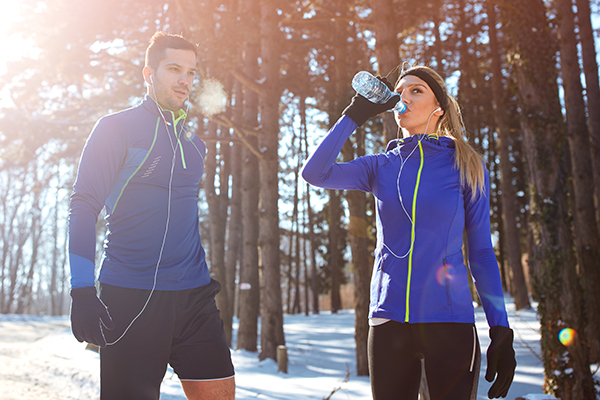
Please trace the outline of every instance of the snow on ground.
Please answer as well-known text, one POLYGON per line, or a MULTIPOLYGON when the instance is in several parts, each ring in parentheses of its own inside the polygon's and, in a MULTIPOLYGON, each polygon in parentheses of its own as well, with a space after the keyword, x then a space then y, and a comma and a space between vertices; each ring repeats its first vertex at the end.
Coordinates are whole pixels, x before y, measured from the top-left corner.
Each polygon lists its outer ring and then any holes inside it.
MULTIPOLYGON (((319 315, 284 315, 286 341, 289 361, 287 374, 277 372, 277 364, 272 360, 258 361, 258 354, 245 351, 232 351, 233 362, 236 369, 236 399, 259 399, 270 400, 325 399, 334 389, 339 389, 331 396, 332 400, 370 399, 369 377, 356 377, 354 346, 354 311, 344 311, 336 315, 325 312, 319 315), (346 371, 350 372, 348 382, 343 382, 346 371)), ((89 400, 98 399, 99 385, 99 361, 97 353, 85 349, 85 345, 76 341, 70 331, 68 317, 40 317, 16 315, 0 315, 0 400, 28 400, 32 399, 89 400)), ((515 379, 506 399, 512 399, 534 393, 542 393, 543 367, 540 360, 539 323, 535 310, 514 311, 512 301, 508 297, 509 320, 515 331, 515 348, 518 364, 515 379)), ((489 343, 488 328, 482 309, 476 309, 476 323, 482 347, 482 365, 478 399, 486 399, 490 385, 484 378, 486 367, 485 352, 489 343)), ((161 400, 186 400, 177 377, 169 368, 161 388, 161 400)))

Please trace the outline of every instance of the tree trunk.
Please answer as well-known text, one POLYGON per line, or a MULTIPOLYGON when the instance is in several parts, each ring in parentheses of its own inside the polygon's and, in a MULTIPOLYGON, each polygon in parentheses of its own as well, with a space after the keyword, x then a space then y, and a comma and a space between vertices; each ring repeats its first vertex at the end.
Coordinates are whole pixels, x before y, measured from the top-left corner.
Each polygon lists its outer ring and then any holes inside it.
POLYGON ((2 263, 2 268, 0 272, 0 313, 9 313, 14 296, 14 292, 16 284, 17 268, 20 258, 22 246, 27 238, 27 235, 21 239, 22 233, 19 229, 15 229, 17 219, 18 211, 24 201, 24 196, 12 196, 11 190, 14 186, 13 179, 21 182, 24 178, 12 173, 9 169, 7 173, 6 192, 2 192, 2 218, 6 223, 1 225, 2 263), (18 250, 15 252, 10 250, 14 248, 18 250), (11 196, 13 199, 9 200, 11 196), (15 264, 15 257, 17 261, 15 264))
POLYGON ((341 209, 340 195, 337 190, 328 190, 329 198, 328 209, 329 207, 329 230, 328 234, 329 240, 329 264, 331 279, 331 288, 330 292, 331 302, 331 312, 335 314, 341 309, 340 286, 340 278, 343 259, 343 255, 340 249, 341 227, 340 229, 341 209))
POLYGON ((502 80, 500 54, 497 37, 496 26, 496 12, 493 3, 487 3, 487 12, 489 20, 489 27, 490 49, 492 57, 492 84, 494 111, 494 116, 497 127, 498 139, 496 145, 500 157, 501 181, 502 218, 504 245, 507 255, 508 266, 512 272, 511 287, 516 309, 530 308, 529 298, 521 261, 520 234, 516 221, 515 196, 512 183, 511 165, 509 157, 509 129, 506 119, 506 115, 502 100, 502 80))
POLYGON ((579 399, 584 397, 574 397, 572 389, 585 383, 579 379, 586 371, 568 371, 579 366, 587 355, 577 347, 564 348, 556 339, 565 321, 580 318, 571 312, 582 308, 575 303, 579 290, 574 269, 575 262, 571 249, 572 243, 567 194, 568 153, 558 93, 555 55, 557 48, 556 38, 552 36, 546 17, 543 0, 530 0, 526 13, 522 11, 522 1, 508 0, 501 14, 506 33, 511 41, 514 66, 518 83, 521 127, 523 134, 523 148, 527 162, 530 200, 529 230, 531 237, 530 261, 541 323, 541 344, 545 375, 544 390, 564 400, 579 399))
MULTIPOLYGON (((294 173, 294 188, 293 211, 293 247, 291 242, 290 247, 295 249, 293 257, 293 263, 295 266, 294 295, 294 299, 292 308, 293 314, 301 313, 300 299, 301 295, 300 289, 301 275, 301 270, 299 252, 300 254, 299 239, 299 210, 298 206, 299 200, 298 196, 299 190, 299 169, 301 153, 298 150, 297 155, 297 164, 294 173)), ((296 137, 294 133, 293 140, 295 143, 296 137)))
MULTIPOLYGON (((348 203, 350 218, 348 229, 352 259, 352 267, 355 287, 354 291, 355 295, 355 333, 357 372, 358 376, 369 376, 367 351, 368 323, 370 260, 368 249, 368 226, 366 214, 366 195, 359 191, 348 191, 345 196, 348 203)), ((347 25, 342 22, 337 22, 335 28, 335 42, 341 44, 335 47, 335 105, 334 109, 335 115, 340 115, 345 107, 350 101, 352 93, 349 83, 352 77, 348 68, 348 51, 346 46, 342 44, 347 43, 347 25)), ((342 149, 344 163, 364 154, 364 136, 361 130, 353 135, 357 144, 358 152, 356 156, 351 140, 346 141, 342 149)), ((389 52, 381 51, 383 57, 390 57, 395 42, 395 33, 385 27, 381 36, 392 35, 391 45, 384 40, 380 42, 378 35, 377 49, 384 46, 389 52)), ((343 0, 338 0, 337 7, 343 10, 343 0)), ((392 116, 391 122, 396 126, 392 116)))
POLYGON ((588 118, 592 156, 593 172, 595 193, 596 215, 597 221, 600 227, 600 113, 596 111, 600 109, 600 87, 598 73, 598 65, 596 59, 595 39, 591 21, 590 0, 576 0, 577 8, 577 15, 582 53, 583 67, 585 75, 588 118))
MULTIPOLYGON (((302 245, 303 256, 302 258, 304 281, 304 300, 305 306, 304 311, 306 316, 308 316, 310 311, 310 293, 311 289, 310 276, 307 260, 310 258, 309 254, 315 255, 310 248, 307 252, 307 246, 310 242, 308 236, 312 232, 311 223, 311 211, 306 205, 303 212, 302 245)), ((301 122, 300 151, 303 160, 307 160, 307 145, 306 141, 307 135, 306 106, 306 96, 301 96, 299 108, 300 118, 301 122)), ((309 196, 308 184, 305 192, 305 196, 309 196)), ((314 265, 311 258, 310 265, 314 265)))
POLYGON ((278 159, 279 107, 280 95, 278 86, 279 70, 278 38, 280 34, 277 23, 278 16, 276 7, 272 1, 261 0, 260 4, 261 14, 261 52, 263 84, 263 90, 260 94, 260 102, 262 130, 259 139, 259 148, 263 156, 259 161, 260 189, 259 220, 259 241, 262 270, 262 284, 263 292, 261 304, 261 351, 259 357, 260 361, 269 358, 276 360, 278 346, 285 344, 283 325, 280 273, 278 196, 278 159))
MULTIPOLYGON (((241 191, 242 179, 242 145, 234 142, 229 149, 230 154, 228 162, 230 166, 232 179, 231 196, 229 203, 230 207, 230 215, 228 223, 227 252, 225 255, 225 272, 228 300, 228 308, 225 315, 221 309, 221 317, 224 321, 224 326, 232 327, 235 310, 237 267, 240 257, 242 242, 242 218, 241 199, 242 195, 241 191)), ((238 105, 234 110, 235 114, 234 121, 241 121, 242 106, 238 105)), ((237 99, 242 99, 241 88, 241 84, 237 83, 235 91, 237 99)), ((224 141, 222 145, 228 145, 224 141)))
MULTIPOLYGON (((215 140, 207 143, 207 156, 205 162, 206 183, 205 190, 209 210, 210 242, 209 255, 211 276, 222 285, 222 290, 216 297, 216 301, 217 307, 226 317, 223 321, 225 333, 229 346, 231 343, 231 320, 227 316, 227 312, 230 308, 227 283, 227 278, 225 266, 225 238, 227 222, 227 216, 228 190, 225 185, 229 180, 224 171, 223 164, 217 165, 217 148, 215 140), (220 185, 218 195, 215 183, 218 174, 220 185)), ((208 122, 208 129, 209 136, 213 137, 217 136, 217 125, 213 122, 208 122)), ((223 152, 225 145, 221 145, 221 156, 224 156, 223 152)))
MULTIPOLYGON (((259 303, 260 292, 259 277, 258 239, 259 235, 258 219, 259 187, 258 159, 247 146, 242 148, 242 178, 241 182, 242 202, 242 253, 240 265, 239 292, 239 323, 237 343, 237 348, 253 352, 257 351, 259 303)), ((246 74, 252 79, 258 79, 258 59, 260 55, 260 39, 255 28, 259 22, 258 0, 247 0, 241 4, 241 13, 246 17, 242 20, 242 24, 245 28, 245 39, 243 59, 243 67, 246 74)), ((249 127, 258 126, 258 94, 245 86, 243 92, 243 118, 245 126, 249 127)), ((246 140, 252 145, 256 145, 257 141, 255 137, 247 137, 246 140)))
MULTIPOLYGON (((332 80, 328 95, 329 101, 329 124, 333 125, 349 102, 351 92, 350 85, 352 76, 347 67, 348 63, 347 56, 347 34, 344 21, 346 16, 343 11, 338 13, 341 17, 335 20, 332 30, 333 42, 337 44, 333 50, 333 58, 329 67, 332 80)), ((331 303, 331 312, 336 313, 342 308, 340 292, 343 264, 342 235, 341 220, 343 212, 341 201, 341 191, 333 190, 328 190, 329 198, 328 210, 329 214, 329 230, 328 234, 329 240, 329 263, 331 279, 331 289, 330 293, 331 303)), ((335 8, 340 10, 344 9, 342 0, 338 0, 333 3, 335 8)))
MULTIPOLYGON (((371 5, 373 12, 374 28, 376 39, 376 44, 375 48, 378 64, 378 75, 385 76, 398 66, 400 62, 398 52, 398 41, 396 35, 397 33, 394 12, 393 11, 395 6, 393 0, 371 0, 371 5)), ((398 133, 398 127, 395 122, 393 113, 389 112, 382 114, 383 127, 383 135, 385 143, 395 138, 398 133)), ((390 81, 394 84, 394 80, 397 76, 390 76, 390 81)))
POLYGON ((292 277, 293 265, 292 255, 293 249, 293 229, 290 229, 288 236, 288 244, 287 263, 281 266, 284 271, 284 281, 287 281, 283 284, 286 291, 285 302, 285 310, 288 314, 292 313, 292 298, 293 276, 292 277))
MULTIPOLYGON (((230 181, 232 166, 231 148, 229 144, 230 135, 229 130, 223 126, 220 130, 220 135, 223 139, 220 143, 220 148, 221 160, 219 185, 220 213, 223 233, 222 231, 223 252, 221 281, 222 289, 216 299, 218 304, 225 334, 229 345, 231 348, 233 316, 233 287, 235 278, 230 270, 228 270, 227 260, 227 256, 231 249, 226 248, 227 240, 227 233, 229 222, 228 213, 230 201, 229 197, 230 189, 230 181)), ((231 77, 227 77, 226 82, 226 93, 232 93, 232 81, 231 77)))
POLYGON ((30 210, 29 215, 31 219, 30 228, 31 248, 31 252, 28 271, 21 285, 21 288, 19 296, 17 300, 17 307, 14 313, 21 314, 27 314, 31 312, 33 284, 34 274, 38 256, 38 250, 40 246, 40 240, 42 227, 40 223, 41 216, 40 199, 42 184, 35 178, 33 189, 33 201, 30 210))
POLYGON ((59 220, 58 216, 59 202, 59 191, 57 189, 56 194, 55 203, 53 209, 53 220, 52 224, 53 234, 53 242, 50 284, 49 288, 50 304, 50 313, 52 316, 61 315, 59 304, 60 303, 59 294, 62 295, 58 290, 58 285, 60 266, 58 261, 59 257, 58 254, 60 250, 58 244, 58 226, 59 220))
POLYGON ((314 230, 314 224, 315 220, 310 198, 310 186, 307 182, 306 187, 306 205, 308 216, 308 236, 310 249, 311 281, 312 303, 312 311, 314 315, 319 314, 319 292, 316 259, 316 251, 317 243, 314 230))
POLYGON ((590 347, 593 362, 597 362, 600 358, 600 289, 600 237, 595 217, 595 208, 592 188, 594 184, 593 179, 590 147, 589 134, 586 119, 584 98, 582 94, 583 90, 580 78, 581 72, 579 67, 572 0, 556 0, 559 24, 561 64, 567 119, 567 134, 571 157, 572 179, 574 190, 574 195, 572 212, 575 232, 574 238, 576 253, 580 270, 586 303, 586 314, 587 318, 586 331, 587 340, 590 347))
MULTIPOLYGON (((242 254, 240 266, 239 291, 239 305, 238 309, 239 323, 237 343, 237 348, 253 352, 257 351, 259 305, 260 291, 258 243, 259 232, 258 219, 259 189, 258 161, 255 155, 245 147, 242 151, 243 166, 242 171, 242 254)), ((244 107, 246 116, 254 113, 256 117, 256 102, 249 104, 245 101, 244 107), (246 111, 247 107, 255 109, 246 111)), ((248 138, 249 141, 254 142, 254 138, 248 138)), ((252 121, 246 118, 246 122, 252 121)))
MULTIPOLYGON (((355 304, 355 335, 357 370, 357 376, 369 376, 367 345, 369 327, 368 322, 368 317, 370 297, 370 285, 371 268, 373 261, 368 248, 368 235, 369 225, 366 213, 367 203, 365 193, 358 191, 348 191, 346 195, 350 217, 348 229, 352 258, 352 266, 355 288, 354 292, 355 304)), ((357 156, 364 156, 364 136, 360 130, 355 134, 358 151, 357 156)), ((342 150, 345 163, 355 158, 352 146, 344 146, 342 150)))

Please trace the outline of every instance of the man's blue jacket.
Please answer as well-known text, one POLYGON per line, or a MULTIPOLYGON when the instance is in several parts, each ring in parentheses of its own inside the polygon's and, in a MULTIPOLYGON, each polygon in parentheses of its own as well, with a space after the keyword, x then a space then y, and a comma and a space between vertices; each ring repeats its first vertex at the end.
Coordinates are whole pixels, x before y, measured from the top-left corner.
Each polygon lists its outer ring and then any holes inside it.
POLYGON ((166 123, 162 118, 153 99, 147 97, 140 105, 102 118, 96 124, 84 147, 70 203, 69 230, 69 252, 72 288, 76 288, 95 285, 95 270, 96 222, 101 209, 106 206, 107 232, 99 277, 99 282, 122 287, 140 289, 152 289, 156 278, 156 290, 182 290, 203 286, 209 283, 210 278, 199 233, 198 204, 199 185, 203 172, 206 147, 201 139, 184 127, 186 114, 181 109, 178 115, 165 110, 166 123))

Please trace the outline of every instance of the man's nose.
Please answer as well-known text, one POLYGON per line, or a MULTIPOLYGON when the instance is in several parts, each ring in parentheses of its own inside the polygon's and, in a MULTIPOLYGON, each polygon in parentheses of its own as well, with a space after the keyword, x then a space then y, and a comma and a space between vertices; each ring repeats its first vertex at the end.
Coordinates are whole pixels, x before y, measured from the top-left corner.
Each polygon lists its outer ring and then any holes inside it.
POLYGON ((189 86, 190 84, 190 78, 186 75, 188 74, 182 74, 179 79, 178 83, 181 85, 189 86))

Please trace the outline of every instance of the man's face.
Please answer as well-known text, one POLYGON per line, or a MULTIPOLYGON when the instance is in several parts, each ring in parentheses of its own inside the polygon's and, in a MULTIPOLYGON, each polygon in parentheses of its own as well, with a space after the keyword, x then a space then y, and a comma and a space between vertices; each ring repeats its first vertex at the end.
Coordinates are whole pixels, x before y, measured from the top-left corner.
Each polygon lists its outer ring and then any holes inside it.
MULTIPOLYGON (((170 110, 176 113, 182 108, 190 92, 196 72, 196 56, 193 51, 187 50, 167 48, 164 57, 160 62, 156 71, 147 66, 143 74, 152 74, 152 79, 148 91, 149 95, 156 100, 161 107, 166 110, 170 110)), ((149 78, 146 82, 150 82, 149 78)))

